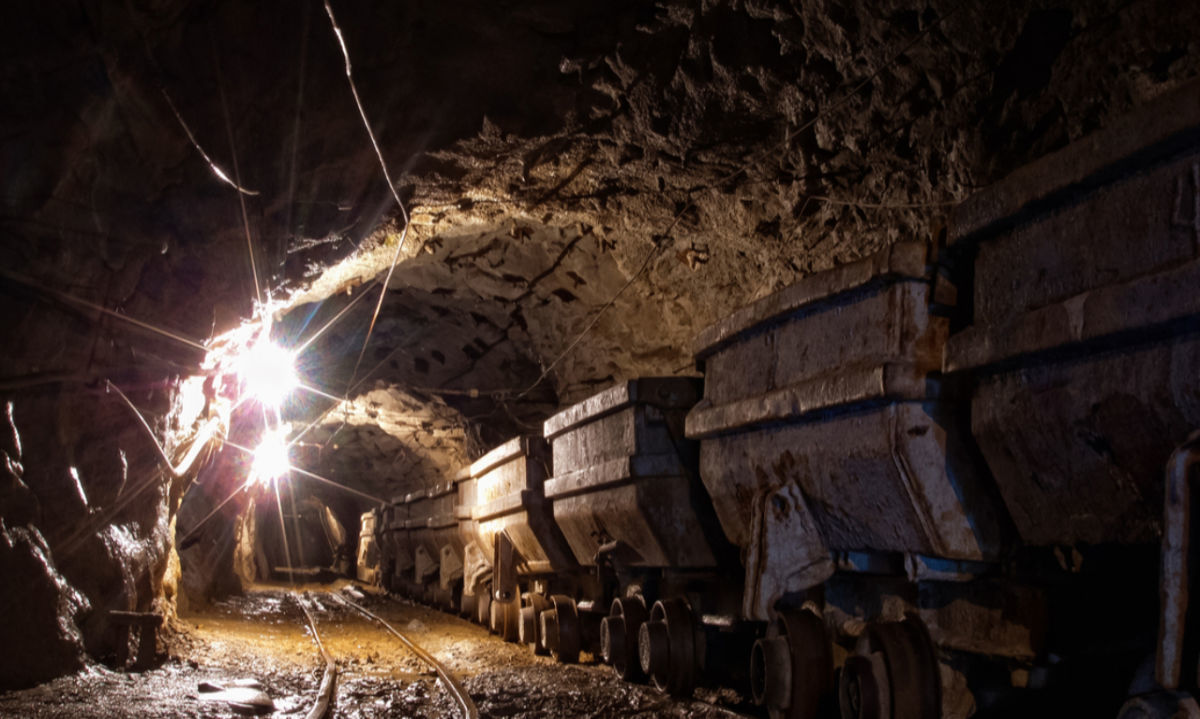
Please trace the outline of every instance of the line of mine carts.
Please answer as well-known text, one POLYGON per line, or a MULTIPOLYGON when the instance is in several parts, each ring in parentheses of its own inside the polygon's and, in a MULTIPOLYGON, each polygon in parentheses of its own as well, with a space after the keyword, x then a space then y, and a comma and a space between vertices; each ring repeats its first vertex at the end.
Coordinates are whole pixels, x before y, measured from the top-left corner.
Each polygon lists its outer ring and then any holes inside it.
POLYGON ((588 652, 626 678, 687 697, 697 684, 741 682, 772 717, 940 717, 1044 715, 1147 717, 1200 716, 1193 698, 1200 649, 1189 614, 1191 478, 1200 443, 1188 435, 1200 425, 1200 86, 1192 85, 1026 168, 957 207, 947 233, 933 242, 901 241, 860 261, 816 274, 739 310, 700 334, 693 349, 702 378, 644 378, 618 384, 547 419, 541 436, 515 437, 438 485, 400 497, 364 517, 364 534, 379 562, 363 568, 388 588, 475 619, 502 636, 569 663, 588 652))

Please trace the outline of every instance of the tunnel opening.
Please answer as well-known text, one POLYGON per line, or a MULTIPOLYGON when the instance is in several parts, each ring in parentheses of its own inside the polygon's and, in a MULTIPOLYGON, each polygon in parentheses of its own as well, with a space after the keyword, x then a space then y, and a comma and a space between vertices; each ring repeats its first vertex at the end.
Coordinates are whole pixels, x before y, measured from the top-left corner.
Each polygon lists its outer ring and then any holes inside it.
POLYGON ((0 119, 0 403, 0 645, 0 713, 110 716, 306 710, 340 667, 343 714, 448 716, 457 675, 483 715, 762 716, 808 719, 834 713, 953 717, 1195 713, 1195 631, 1186 620, 1186 496, 1197 415, 1194 293, 1200 198, 1196 160, 1199 5, 1088 0, 1049 10, 1037 4, 803 2, 405 3, 379 8, 329 2, 100 2, 4 7, 1 87, 12 111, 0 119), (445 677, 396 634, 445 660, 445 677))

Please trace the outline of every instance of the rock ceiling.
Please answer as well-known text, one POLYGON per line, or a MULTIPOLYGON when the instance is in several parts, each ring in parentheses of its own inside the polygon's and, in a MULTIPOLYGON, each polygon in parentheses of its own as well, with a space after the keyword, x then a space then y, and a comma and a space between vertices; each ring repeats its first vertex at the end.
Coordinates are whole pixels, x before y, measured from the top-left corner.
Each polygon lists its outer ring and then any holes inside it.
MULTIPOLYGON (((1200 71, 1200 8, 1167 0, 1003 3, 890 0, 886 2, 471 2, 335 3, 363 105, 411 222, 406 231, 356 107, 329 19, 320 3, 136 0, 6 8, 2 72, 7 107, 0 144, 4 182, 0 273, 5 291, 5 387, 17 394, 17 425, 56 435, 71 455, 89 435, 62 427, 61 396, 97 396, 102 378, 136 388, 142 407, 166 417, 172 379, 196 372, 200 351, 98 311, 95 305, 202 342, 252 316, 256 280, 277 303, 277 338, 301 343, 345 309, 341 318, 307 347, 299 362, 306 379, 334 398, 310 401, 296 421, 319 419, 301 454, 319 470, 384 495, 446 472, 514 432, 536 427, 548 412, 623 377, 691 372, 690 339, 703 325, 806 274, 861 256, 905 236, 936 237, 950 203, 1200 71), (406 237, 368 346, 362 349, 380 288, 401 236, 406 237), (202 153, 253 194, 240 195, 214 174, 202 153)), ((123 425, 106 451, 136 454, 137 431, 123 425)), ((38 469, 60 478, 68 465, 59 458, 38 469)))
MULTIPOLYGON (((691 339, 705 324, 810 272, 859 257, 903 237, 937 238, 950 203, 1200 72, 1200 4, 1172 0, 785 2, 743 0, 675 2, 331 1, 341 24, 362 103, 410 223, 406 227, 351 95, 343 59, 321 1, 83 0, 75 3, 4 3, 0 11, 0 172, 0 383, 6 408, 0 440, 0 600, 0 642, 15 649, 0 664, 0 678, 11 685, 33 682, 113 651, 105 609, 170 608, 180 574, 171 539, 193 549, 192 567, 227 564, 231 531, 196 535, 195 528, 244 476, 249 460, 227 444, 200 474, 169 475, 141 426, 106 383, 122 387, 176 457, 185 450, 207 346, 253 316, 257 296, 271 300, 277 340, 304 344, 298 369, 313 389, 288 410, 295 427, 310 423, 293 461, 356 490, 387 497, 454 470, 505 436, 536 427, 551 410, 623 377, 692 372, 691 339), (398 258, 368 344, 364 342, 392 257, 398 258), (207 157, 246 191, 243 195, 217 176, 207 157), (197 500, 174 513, 188 487, 197 500)), ((334 509, 351 520, 362 507, 343 496, 334 509)))

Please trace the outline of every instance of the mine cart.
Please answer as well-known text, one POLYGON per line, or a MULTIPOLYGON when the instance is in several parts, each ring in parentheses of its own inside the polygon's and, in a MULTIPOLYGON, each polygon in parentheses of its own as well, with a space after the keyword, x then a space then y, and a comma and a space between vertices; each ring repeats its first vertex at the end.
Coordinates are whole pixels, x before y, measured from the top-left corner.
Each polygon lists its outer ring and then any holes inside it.
MULTIPOLYGON (((1154 633, 1153 583, 1159 537, 1164 533, 1164 643, 1181 634, 1186 601, 1177 602, 1187 572, 1179 542, 1186 546, 1185 476, 1168 473, 1167 482, 1180 482, 1164 497, 1164 465, 1172 451, 1200 424, 1200 86, 1194 82, 1091 135, 1022 169, 963 203, 953 214, 948 250, 965 281, 960 289, 964 328, 948 339, 945 372, 974 378, 970 425, 1025 546, 1052 548, 1070 570, 1091 578, 1092 592, 1074 608, 1074 615, 1103 626, 1112 645, 1154 633), (1163 524, 1164 499, 1168 515, 1185 524, 1163 524)), ((1157 684, 1166 689, 1180 689, 1179 657, 1160 647, 1157 684)), ((1183 688, 1195 688, 1194 670, 1183 688)))
POLYGON ((1188 93, 1171 96, 1107 130, 1050 155, 962 204, 954 215, 951 251, 974 263, 970 326, 952 337, 946 351, 947 372, 972 371, 980 378, 972 403, 972 427, 1025 542, 1040 545, 1157 542, 1163 497, 1162 466, 1172 449, 1200 425, 1200 323, 1200 140, 1200 86, 1192 83, 1188 93))
MULTIPOLYGON (((546 588, 577 573, 578 567, 561 532, 554 523, 551 508, 543 493, 543 484, 549 472, 549 452, 541 437, 515 437, 494 449, 470 466, 475 501, 471 513, 475 545, 491 568, 489 577, 471 567, 471 573, 488 588, 488 600, 477 602, 477 610, 482 613, 486 604, 491 628, 510 642, 520 639, 521 599, 523 593, 549 594, 546 588), (540 585, 541 591, 531 592, 534 581, 540 585)), ((478 596, 483 589, 477 585, 471 591, 478 596)), ((527 627, 526 634, 532 636, 533 628, 527 627)))
POLYGON ((623 382, 558 413, 544 423, 544 437, 550 442, 555 476, 545 482, 545 496, 552 504, 554 516, 579 564, 607 578, 608 584, 600 610, 608 615, 599 626, 603 657, 625 679, 639 678, 638 635, 656 600, 681 601, 684 583, 702 580, 713 586, 719 565, 730 556, 698 473, 698 446, 684 437, 683 424, 686 413, 699 398, 701 380, 690 378, 644 378, 623 382))
POLYGON ((376 529, 379 520, 380 510, 375 509, 361 514, 361 521, 356 562, 356 576, 358 580, 370 584, 378 584, 380 580, 380 557, 376 529))
MULTIPOLYGON (((843 689, 855 694, 870 685, 903 716, 933 716, 940 711, 940 681, 927 623, 915 613, 920 601, 913 579, 968 579, 988 570, 1005 546, 1005 516, 991 484, 977 470, 952 403, 938 379, 949 324, 937 303, 932 257, 925 243, 906 240, 858 262, 814 275, 744 308, 698 335, 694 350, 706 373, 704 397, 687 417, 687 436, 701 440, 701 473, 727 537, 742 550, 745 572, 742 616, 771 624, 750 657, 755 697, 780 716, 813 717, 832 692, 832 640, 848 643, 861 636, 856 657, 842 668, 843 689), (886 673, 903 665, 904 687, 889 686, 886 673), (895 588, 896 600, 882 601, 884 583, 895 588)), ((934 627, 936 640, 964 641, 974 625, 934 627)))
POLYGON ((437 563, 431 559, 438 553, 427 524, 433 503, 428 494, 429 488, 424 488, 405 495, 404 502, 408 514, 405 523, 412 559, 412 570, 405 579, 404 592, 410 597, 423 601, 432 601, 432 582, 438 571, 437 563))
POLYGON ((454 600, 454 585, 459 576, 454 574, 454 558, 461 555, 461 539, 454 513, 457 496, 456 488, 453 481, 435 483, 408 496, 410 516, 407 523, 412 537, 414 564, 413 579, 416 584, 414 596, 427 603, 450 608, 454 600))
POLYGON ((402 591, 413 567, 413 556, 407 526, 408 508, 402 495, 388 502, 381 510, 380 524, 377 528, 380 539, 381 563, 381 582, 390 591, 402 591))
POLYGON ((454 513, 459 541, 462 551, 460 615, 484 624, 490 612, 490 597, 487 585, 491 573, 490 556, 486 556, 478 541, 479 534, 472 515, 477 495, 476 491, 478 480, 472 473, 472 464, 460 469, 455 478, 455 496, 454 513))
POLYGON ((463 540, 455 510, 458 502, 458 489, 454 480, 434 484, 427 489, 428 505, 425 534, 428 545, 417 549, 418 574, 426 578, 426 597, 434 604, 453 611, 457 608, 457 596, 462 577, 463 540), (422 572, 420 567, 424 562, 434 565, 422 572))

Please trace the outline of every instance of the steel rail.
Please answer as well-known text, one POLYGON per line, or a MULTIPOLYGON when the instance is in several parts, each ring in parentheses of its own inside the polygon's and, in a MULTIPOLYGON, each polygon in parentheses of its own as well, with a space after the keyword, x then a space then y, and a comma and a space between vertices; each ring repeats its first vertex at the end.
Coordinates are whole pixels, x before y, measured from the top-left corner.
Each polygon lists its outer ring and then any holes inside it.
POLYGON ((325 719, 331 711, 336 688, 337 670, 336 664, 331 656, 325 648, 320 638, 315 621, 310 613, 301 596, 293 594, 294 599, 304 613, 310 628, 312 636, 325 663, 325 667, 316 702, 307 714, 305 719, 325 719))
POLYGON ((461 684, 447 669, 442 663, 392 626, 386 621, 359 605, 350 601, 338 593, 330 593, 334 598, 351 608, 380 624, 434 670, 448 692, 458 705, 462 716, 466 719, 478 719, 479 715, 478 709, 474 702, 461 684))

